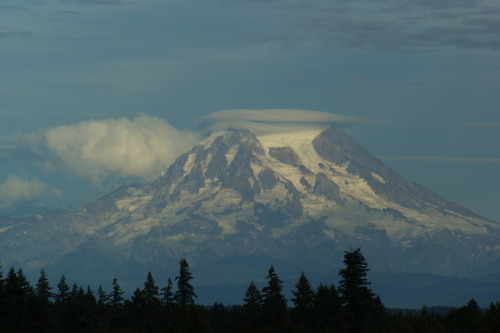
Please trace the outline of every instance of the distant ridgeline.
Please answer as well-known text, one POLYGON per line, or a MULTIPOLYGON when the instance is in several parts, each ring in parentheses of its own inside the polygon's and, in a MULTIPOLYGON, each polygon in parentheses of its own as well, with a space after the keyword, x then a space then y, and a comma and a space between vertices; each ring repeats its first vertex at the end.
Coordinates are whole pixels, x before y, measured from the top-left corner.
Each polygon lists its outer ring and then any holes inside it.
POLYGON ((47 276, 43 268, 36 284, 32 287, 21 269, 10 268, 5 277, 0 270, 0 332, 7 332, 418 332, 497 332, 500 325, 500 302, 493 303, 484 311, 472 299, 466 306, 455 308, 444 314, 436 314, 425 308, 418 312, 403 309, 387 311, 379 297, 370 289, 367 277, 368 267, 360 248, 344 252, 344 268, 339 271, 340 281, 338 286, 321 284, 314 290, 303 271, 292 290, 291 308, 282 292, 282 283, 272 265, 268 272, 266 286, 259 290, 253 281, 249 283, 241 305, 227 307, 220 303, 209 306, 196 305, 197 296, 191 283, 193 278, 186 260, 181 259, 179 273, 175 278, 176 286, 174 291, 172 278, 168 278, 166 286, 162 288, 157 286, 152 274, 148 273, 143 289, 137 288, 130 299, 125 299, 117 279, 112 280, 112 291, 108 293, 100 286, 95 294, 90 287, 85 288, 76 284, 69 286, 63 274, 55 289, 50 286, 47 276))

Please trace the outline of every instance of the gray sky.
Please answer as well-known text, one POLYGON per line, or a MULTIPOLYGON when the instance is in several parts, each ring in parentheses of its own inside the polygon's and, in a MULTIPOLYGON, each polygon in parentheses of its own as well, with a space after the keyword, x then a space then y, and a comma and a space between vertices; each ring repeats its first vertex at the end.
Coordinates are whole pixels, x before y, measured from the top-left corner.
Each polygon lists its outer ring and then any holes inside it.
POLYGON ((31 208, 69 206, 88 202, 126 182, 143 182, 153 179, 178 155, 198 139, 195 126, 198 119, 220 110, 281 108, 314 110, 373 121, 359 123, 345 128, 346 132, 402 175, 488 218, 500 221, 500 45, 500 3, 495 0, 218 0, 0 0, 0 212, 17 214, 31 208))

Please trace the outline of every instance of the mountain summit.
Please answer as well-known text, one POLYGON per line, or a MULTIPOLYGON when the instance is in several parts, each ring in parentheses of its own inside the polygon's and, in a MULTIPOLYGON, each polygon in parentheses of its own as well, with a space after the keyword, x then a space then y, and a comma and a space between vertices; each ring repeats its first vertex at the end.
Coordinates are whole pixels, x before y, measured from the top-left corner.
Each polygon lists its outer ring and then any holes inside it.
POLYGON ((36 268, 43 266, 77 271, 83 276, 110 273, 141 267, 176 267, 179 258, 185 257, 201 271, 206 270, 206 283, 249 280, 243 272, 263 271, 262 267, 276 261, 294 273, 306 269, 318 272, 328 272, 338 267, 343 251, 351 246, 362 247, 373 270, 388 272, 405 272, 460 276, 475 276, 496 271, 492 263, 500 257, 499 241, 500 225, 483 218, 419 185, 405 180, 337 128, 307 128, 256 135, 248 130, 232 129, 216 132, 181 156, 156 181, 143 185, 125 186, 83 208, 61 214, 39 215, 30 219, 0 221, 0 251, 4 265, 21 265, 36 268), (227 267, 224 279, 220 272, 227 267))

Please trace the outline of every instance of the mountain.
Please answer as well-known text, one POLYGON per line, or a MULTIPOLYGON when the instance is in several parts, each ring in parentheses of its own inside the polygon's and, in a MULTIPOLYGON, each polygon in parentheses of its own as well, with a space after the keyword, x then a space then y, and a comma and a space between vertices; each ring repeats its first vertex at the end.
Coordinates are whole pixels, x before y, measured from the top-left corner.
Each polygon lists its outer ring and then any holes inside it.
POLYGON ((499 273, 500 243, 500 224, 483 218, 461 206, 446 200, 424 187, 406 180, 393 171, 340 130, 332 127, 327 129, 305 127, 299 130, 254 135, 250 130, 230 129, 214 133, 177 159, 160 178, 148 184, 124 186, 84 207, 63 213, 44 214, 22 219, 0 218, 0 250, 3 266, 22 266, 35 271, 44 266, 48 272, 72 274, 84 283, 118 277, 131 287, 138 286, 149 269, 175 276, 179 258, 186 257, 203 285, 244 284, 263 275, 273 263, 285 278, 296 278, 301 270, 335 278, 345 249, 361 247, 372 271, 396 274, 418 273, 467 278, 499 273))

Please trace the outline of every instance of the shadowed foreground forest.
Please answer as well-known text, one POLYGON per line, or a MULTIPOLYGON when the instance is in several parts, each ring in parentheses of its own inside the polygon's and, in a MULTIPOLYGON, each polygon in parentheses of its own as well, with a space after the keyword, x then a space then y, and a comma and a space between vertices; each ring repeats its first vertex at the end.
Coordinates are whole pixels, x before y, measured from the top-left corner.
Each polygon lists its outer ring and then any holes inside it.
POLYGON ((300 275, 292 292, 293 297, 288 301, 283 294, 283 283, 272 265, 268 271, 267 284, 260 290, 252 280, 242 298, 242 305, 228 306, 218 303, 208 306, 196 305, 197 296, 191 282, 193 278, 186 260, 182 259, 179 265, 179 273, 173 281, 170 277, 163 288, 157 285, 152 274, 148 273, 142 288, 137 288, 130 299, 126 299, 117 279, 112 280, 112 290, 108 293, 101 286, 95 291, 90 288, 68 283, 63 275, 55 287, 51 286, 43 268, 35 285, 31 285, 21 269, 11 268, 5 275, 0 269, 0 332, 227 332, 423 332, 498 332, 500 325, 500 302, 492 303, 485 309, 481 309, 473 299, 462 307, 449 309, 440 313, 425 308, 421 310, 387 310, 380 299, 371 289, 367 277, 368 267, 360 248, 344 252, 344 267, 339 272, 340 279, 338 286, 321 284, 316 289, 311 286, 305 273, 300 275))

